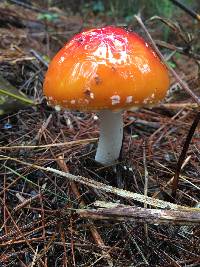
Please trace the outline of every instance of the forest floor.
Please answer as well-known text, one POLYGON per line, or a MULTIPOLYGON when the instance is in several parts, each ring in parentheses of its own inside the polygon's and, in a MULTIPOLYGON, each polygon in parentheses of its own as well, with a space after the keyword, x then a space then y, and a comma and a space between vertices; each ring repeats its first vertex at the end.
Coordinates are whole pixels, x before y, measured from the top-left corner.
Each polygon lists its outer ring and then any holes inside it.
MULTIPOLYGON (((162 103, 154 107, 124 112, 124 135, 123 146, 119 162, 116 166, 102 167, 94 161, 98 135, 98 117, 93 113, 63 111, 59 112, 48 106, 42 92, 43 79, 50 59, 67 40, 85 27, 101 26, 109 23, 114 24, 111 18, 88 16, 86 25, 80 15, 67 15, 58 8, 52 8, 51 12, 57 13, 57 17, 45 18, 44 12, 12 4, 0 4, 0 75, 14 87, 28 96, 34 103, 19 109, 11 98, 7 105, 0 103, 0 159, 0 266, 141 266, 161 266, 192 267, 200 265, 200 124, 194 129, 200 118, 197 102, 181 86, 179 81, 171 74, 171 84, 169 94, 162 103), (186 141, 189 131, 191 140, 186 141), (175 177, 177 182, 177 189, 174 181, 175 177)), ((172 21, 166 21, 171 28, 167 42, 163 41, 163 23, 159 18, 145 22, 146 26, 168 63, 179 76, 180 80, 185 82, 196 96, 200 97, 199 70, 200 48, 196 45, 198 40, 199 26, 193 19, 186 15, 180 18, 183 29, 176 28, 172 21), (193 33, 194 42, 191 42, 189 32, 193 33)), ((149 41, 140 24, 135 19, 130 26, 140 33, 149 41)))

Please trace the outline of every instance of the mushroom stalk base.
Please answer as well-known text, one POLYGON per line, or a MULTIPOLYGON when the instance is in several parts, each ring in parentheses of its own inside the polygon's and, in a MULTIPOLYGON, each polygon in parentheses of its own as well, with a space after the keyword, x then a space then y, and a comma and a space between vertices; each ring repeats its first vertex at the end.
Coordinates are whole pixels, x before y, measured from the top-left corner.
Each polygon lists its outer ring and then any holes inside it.
POLYGON ((104 110, 99 112, 100 128, 100 134, 98 146, 95 158, 96 161, 104 165, 107 165, 115 163, 118 160, 122 144, 123 134, 123 121, 122 112, 117 112, 113 113, 113 112, 108 110, 104 110))

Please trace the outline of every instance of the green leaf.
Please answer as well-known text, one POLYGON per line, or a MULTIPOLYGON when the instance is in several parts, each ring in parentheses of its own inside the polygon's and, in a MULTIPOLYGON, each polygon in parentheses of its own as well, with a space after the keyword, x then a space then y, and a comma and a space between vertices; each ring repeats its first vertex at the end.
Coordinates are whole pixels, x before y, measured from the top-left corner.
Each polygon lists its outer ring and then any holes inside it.
POLYGON ((40 20, 54 21, 59 17, 57 13, 42 13, 40 14, 39 14, 37 18, 40 20))

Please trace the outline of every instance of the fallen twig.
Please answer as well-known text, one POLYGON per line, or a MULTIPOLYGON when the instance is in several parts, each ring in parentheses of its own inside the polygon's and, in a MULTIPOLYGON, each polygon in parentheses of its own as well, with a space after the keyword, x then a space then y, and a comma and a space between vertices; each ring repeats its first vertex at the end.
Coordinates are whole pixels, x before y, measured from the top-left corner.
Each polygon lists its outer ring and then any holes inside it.
POLYGON ((171 109, 175 109, 188 108, 193 108, 191 109, 199 108, 198 104, 196 103, 163 103, 160 105, 158 105, 159 108, 159 106, 171 109))
MULTIPOLYGON (((96 220, 112 220, 117 221, 132 221, 145 223, 158 224, 170 224, 177 225, 196 224, 200 224, 200 212, 194 212, 174 211, 170 210, 152 209, 128 206, 111 203, 111 207, 102 208, 98 209, 81 209, 77 211, 80 216, 84 218, 88 218, 96 220)), ((99 206, 101 203, 99 200, 98 202, 99 206)))
POLYGON ((15 158, 9 157, 2 155, 0 155, 0 160, 12 160, 33 168, 56 174, 60 176, 64 177, 71 181, 77 182, 84 185, 109 193, 128 199, 130 199, 143 203, 145 203, 151 206, 158 207, 164 209, 180 210, 189 211, 195 211, 199 212, 200 210, 199 208, 193 208, 179 205, 150 197, 145 197, 144 195, 136 193, 114 187, 105 184, 82 176, 78 176, 68 173, 63 172, 59 170, 49 167, 43 167, 38 165, 25 162, 22 161, 15 158))

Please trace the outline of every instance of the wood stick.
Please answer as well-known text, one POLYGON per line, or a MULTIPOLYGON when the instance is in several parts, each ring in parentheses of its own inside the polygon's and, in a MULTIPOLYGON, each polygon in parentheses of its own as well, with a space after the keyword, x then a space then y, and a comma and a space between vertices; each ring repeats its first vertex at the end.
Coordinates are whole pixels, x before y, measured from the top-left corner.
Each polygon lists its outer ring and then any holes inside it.
POLYGON ((170 224, 177 225, 200 224, 200 212, 192 212, 176 211, 170 210, 152 209, 120 205, 113 206, 112 204, 111 207, 96 209, 87 209, 77 210, 77 212, 82 218, 86 218, 96 220, 103 220, 126 221, 132 221, 145 223, 158 224, 170 224))
MULTIPOLYGON (((113 194, 126 199, 131 199, 138 202, 143 203, 147 203, 148 205, 164 209, 180 210, 189 211, 199 212, 200 210, 199 208, 193 208, 185 206, 183 206, 172 203, 158 199, 153 198, 148 196, 144 198, 144 195, 138 193, 134 193, 130 191, 125 190, 114 187, 111 186, 82 176, 78 176, 68 173, 49 167, 44 167, 34 164, 22 161, 16 158, 8 157, 10 156, 5 156, 0 154, 0 161, 6 159, 15 161, 30 167, 48 172, 56 174, 60 176, 64 177, 70 181, 76 182, 95 189, 100 190, 104 192, 113 194)), ((16 175, 20 176, 20 174, 15 171, 13 171, 16 175)))

